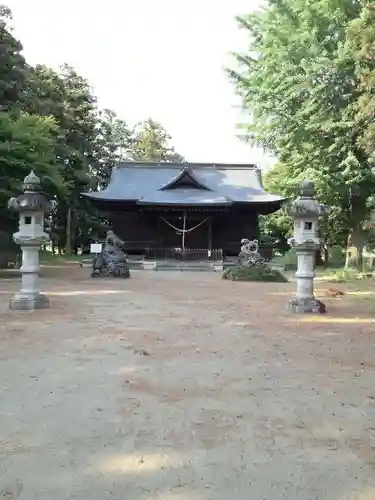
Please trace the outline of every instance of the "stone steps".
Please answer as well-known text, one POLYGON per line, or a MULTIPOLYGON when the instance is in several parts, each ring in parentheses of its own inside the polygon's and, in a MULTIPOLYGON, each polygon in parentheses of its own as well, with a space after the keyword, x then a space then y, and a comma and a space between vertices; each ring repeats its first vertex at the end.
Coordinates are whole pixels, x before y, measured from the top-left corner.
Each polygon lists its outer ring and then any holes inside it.
POLYGON ((165 271, 200 271, 205 272, 222 271, 224 265, 220 262, 213 262, 209 261, 203 262, 197 262, 193 261, 191 262, 169 261, 165 261, 144 261, 141 268, 146 270, 165 271))

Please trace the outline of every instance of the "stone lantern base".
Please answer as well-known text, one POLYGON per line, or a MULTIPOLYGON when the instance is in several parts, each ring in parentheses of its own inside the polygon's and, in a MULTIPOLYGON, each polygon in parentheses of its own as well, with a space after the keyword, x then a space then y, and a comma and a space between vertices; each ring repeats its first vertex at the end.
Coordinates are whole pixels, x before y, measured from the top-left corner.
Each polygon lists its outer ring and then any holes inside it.
POLYGON ((50 303, 48 298, 44 295, 39 293, 35 294, 27 294, 17 293, 10 299, 9 306, 10 310, 37 310, 42 309, 49 308, 50 303))
POLYGON ((322 314, 326 313, 326 308, 325 304, 318 300, 314 298, 301 299, 295 298, 289 301, 287 305, 287 309, 289 312, 303 314, 322 314))

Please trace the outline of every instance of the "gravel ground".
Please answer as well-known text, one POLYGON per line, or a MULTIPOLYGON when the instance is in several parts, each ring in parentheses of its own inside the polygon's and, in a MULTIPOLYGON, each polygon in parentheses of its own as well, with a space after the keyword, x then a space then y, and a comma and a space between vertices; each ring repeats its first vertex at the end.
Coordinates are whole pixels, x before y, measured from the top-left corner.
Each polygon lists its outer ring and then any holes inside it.
POLYGON ((343 301, 331 301, 329 313, 321 323, 283 313, 284 303, 291 297, 295 284, 256 284, 225 282, 215 273, 133 272, 131 280, 89 280, 87 269, 76 269, 70 274, 64 270, 44 279, 42 285, 51 298, 51 310, 25 313, 7 311, 9 295, 18 288, 18 280, 0 280, 0 499, 39 500, 273 500, 373 500, 375 496, 375 376, 374 320, 365 317, 348 323, 343 301))

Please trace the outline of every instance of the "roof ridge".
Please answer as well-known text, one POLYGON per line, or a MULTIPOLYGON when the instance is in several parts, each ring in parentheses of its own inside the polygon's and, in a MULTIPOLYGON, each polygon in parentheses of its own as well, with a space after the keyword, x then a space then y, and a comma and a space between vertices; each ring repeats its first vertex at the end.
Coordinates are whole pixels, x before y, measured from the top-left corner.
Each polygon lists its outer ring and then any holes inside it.
POLYGON ((168 162, 155 162, 133 161, 123 161, 115 166, 115 168, 126 168, 133 167, 137 166, 137 168, 170 168, 177 169, 190 168, 203 169, 207 168, 228 169, 235 169, 260 170, 259 166, 255 164, 247 164, 243 163, 239 164, 221 163, 209 163, 187 162, 182 163, 168 162))

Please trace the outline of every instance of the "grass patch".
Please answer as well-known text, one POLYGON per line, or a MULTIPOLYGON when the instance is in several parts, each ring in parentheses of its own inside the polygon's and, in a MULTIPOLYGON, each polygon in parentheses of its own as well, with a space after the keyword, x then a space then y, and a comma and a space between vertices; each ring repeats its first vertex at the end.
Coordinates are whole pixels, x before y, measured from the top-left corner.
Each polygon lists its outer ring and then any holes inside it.
POLYGON ((65 264, 74 263, 79 263, 92 257, 89 255, 55 255, 50 252, 42 251, 40 253, 40 263, 43 265, 56 265, 60 266, 65 264))
POLYGON ((276 265, 281 266, 286 270, 284 271, 296 270, 297 268, 297 259, 296 250, 293 248, 289 249, 284 255, 280 255, 274 256, 272 260, 271 259, 271 264, 275 264, 276 265))
POLYGON ((336 271, 331 272, 329 276, 323 276, 320 278, 332 283, 348 283, 356 281, 365 280, 373 277, 373 272, 359 272, 353 269, 341 269, 336 271))
POLYGON ((245 265, 235 265, 237 266, 229 267, 224 270, 222 277, 223 279, 235 281, 251 281, 274 282, 286 283, 288 280, 285 275, 278 270, 270 267, 266 265, 262 266, 252 267, 245 265))

